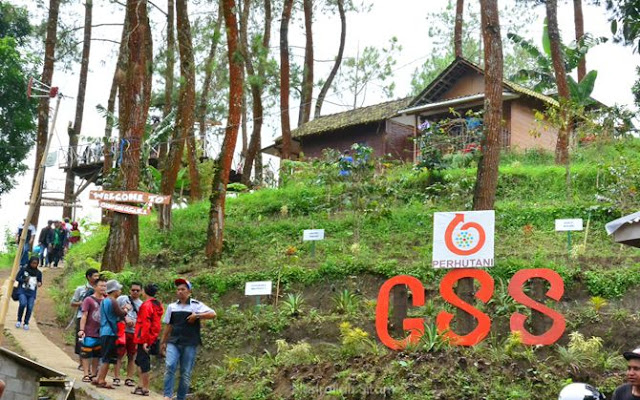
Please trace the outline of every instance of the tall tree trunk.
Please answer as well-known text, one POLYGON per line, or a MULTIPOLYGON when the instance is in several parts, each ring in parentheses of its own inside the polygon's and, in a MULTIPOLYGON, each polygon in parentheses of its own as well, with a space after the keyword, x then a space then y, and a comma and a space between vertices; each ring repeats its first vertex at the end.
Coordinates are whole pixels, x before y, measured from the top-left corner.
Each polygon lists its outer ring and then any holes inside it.
MULTIPOLYGON (((582 0, 573 0, 574 8, 574 18, 575 32, 576 42, 579 42, 583 38, 584 34, 584 20, 582 6, 582 0)), ((586 74, 586 56, 579 61, 578 68, 578 82, 582 81, 586 74)))
POLYGON ((282 139, 281 159, 283 160, 291 158, 292 143, 290 121, 289 99, 290 93, 290 69, 289 50, 288 37, 289 23, 291 16, 293 4, 293 0, 284 0, 280 31, 280 108, 282 139))
POLYGON ((456 10, 454 32, 454 40, 455 58, 463 57, 462 45, 463 43, 462 37, 463 35, 463 20, 464 4, 464 0, 457 0, 456 6, 456 10))
MULTIPOLYGON (((175 27, 175 5, 174 0, 167 0, 167 42, 166 59, 165 82, 164 95, 163 118, 165 118, 171 113, 173 106, 174 70, 175 64, 175 39, 174 35, 175 27)), ((159 149, 159 170, 163 171, 165 169, 167 160, 168 152, 172 141, 166 141, 165 143, 161 143, 159 149)))
POLYGON ((178 129, 183 131, 183 135, 186 139, 187 151, 186 151, 190 180, 190 197, 192 201, 197 201, 201 199, 202 195, 200 184, 200 177, 198 169, 197 155, 194 126, 195 120, 196 90, 195 92, 195 65, 190 22, 188 18, 187 4, 186 0, 178 0, 177 15, 178 30, 180 50, 181 70, 181 89, 184 84, 186 91, 180 93, 180 103, 178 106, 178 114, 177 125, 178 129))
POLYGON ((235 150, 241 116, 241 107, 243 87, 243 64, 237 54, 239 49, 238 38, 238 25, 235 13, 235 0, 222 0, 227 37, 230 86, 229 93, 229 113, 225 135, 220 155, 218 161, 218 166, 212 182, 212 192, 210 198, 210 207, 206 249, 206 253, 211 266, 215 266, 222 256, 223 244, 224 219, 226 190, 233 157, 235 150))
POLYGON ((209 99, 209 95, 213 78, 214 67, 216 66, 217 47, 220 41, 221 33, 221 28, 223 20, 223 14, 221 9, 218 10, 218 16, 215 25, 209 53, 205 61, 205 75, 201 92, 198 110, 198 115, 200 139, 204 142, 206 138, 207 114, 207 106, 209 99))
MULTIPOLYGON (((241 158, 243 162, 246 158, 246 156, 248 145, 248 128, 247 105, 247 94, 243 89, 242 104, 241 129, 241 158)), ((246 79, 243 75, 243 80, 246 81, 246 79)), ((244 70, 243 73, 244 76, 244 70)))
MULTIPOLYGON (((176 118, 176 127, 172 142, 170 147, 166 165, 162 175, 161 188, 161 193, 167 195, 173 194, 184 151, 184 145, 187 137, 191 134, 195 117, 195 69, 191 33, 186 0, 176 0, 176 6, 177 26, 181 77, 179 99, 176 118)), ((161 206, 158 220, 160 229, 171 229, 171 203, 161 206)), ((196 185, 192 181, 192 188, 196 185)), ((196 182, 199 186, 199 177, 196 182)), ((190 165, 190 175, 192 169, 190 165)))
POLYGON ((298 126, 302 125, 310 120, 314 81, 314 64, 313 33, 312 27, 313 17, 313 0, 303 0, 306 39, 302 86, 299 113, 298 126))
MULTIPOLYGON (((485 73, 484 133, 481 144, 481 155, 478 165, 477 175, 474 192, 473 205, 473 210, 490 210, 494 208, 498 176, 498 169, 500 150, 500 140, 502 125, 502 114, 503 104, 502 100, 503 84, 503 56, 498 7, 497 0, 481 0, 481 21, 484 47, 485 73)), ((457 295, 469 304, 473 304, 474 298, 474 280, 470 278, 465 278, 460 280, 456 288, 457 295)), ((466 334, 475 328, 475 319, 469 314, 459 309, 457 315, 459 334, 466 334)))
POLYGON ((497 0, 481 0, 481 17, 483 32, 485 71, 485 90, 484 133, 481 145, 481 155, 478 165, 477 176, 474 193, 473 210, 490 210, 494 207, 498 177, 498 165, 501 145, 500 141, 502 126, 503 104, 502 96, 503 88, 503 56, 497 0))
POLYGON ((569 163, 569 125, 568 116, 566 108, 569 101, 570 95, 565 66, 561 46, 560 36, 557 17, 557 0, 546 0, 546 9, 548 24, 548 31, 552 61, 556 79, 560 104, 560 114, 561 124, 559 128, 555 154, 555 158, 556 164, 561 164, 565 165, 569 163))
MULTIPOLYGON (((262 99, 263 88, 266 81, 265 66, 264 67, 265 60, 261 57, 257 57, 257 71, 253 64, 252 54, 249 51, 247 33, 248 17, 245 21, 244 16, 241 25, 242 37, 243 42, 242 46, 245 50, 245 64, 248 75, 254 78, 249 81, 252 98, 252 113, 253 119, 252 132, 243 167, 242 176, 242 183, 249 186, 251 181, 251 169, 255 161, 255 181, 261 182, 262 170, 262 159, 260 151, 262 126, 264 113, 262 99)), ((269 48, 271 24, 272 17, 271 12, 271 0, 264 0, 264 28, 260 52, 264 52, 269 48)), ((246 11, 249 8, 250 0, 244 0, 246 11)))
MULTIPOLYGON (((69 138, 69 167, 77 166, 77 151, 78 139, 81 132, 85 99, 90 54, 92 30, 92 0, 85 0, 85 11, 84 32, 82 56, 78 92, 76 103, 75 119, 73 128, 68 130, 69 138)), ((66 175, 66 179, 64 195, 64 202, 68 204, 75 201, 74 190, 75 192, 75 176, 73 172, 73 168, 68 168, 66 175)), ((63 206, 63 217, 67 218, 71 218, 73 209, 71 206, 63 206)))
MULTIPOLYGON (((118 57, 113 77, 109 96, 107 104, 105 132, 103 142, 104 160, 102 174, 103 183, 102 184, 104 189, 107 184, 107 180, 112 168, 114 155, 111 138, 114 124, 115 103, 118 90, 124 78, 126 67, 126 39, 127 27, 123 25, 120 45, 118 57)), ((113 212, 106 210, 102 210, 101 220, 101 224, 105 225, 109 224, 113 212)))
MULTIPOLYGON (((248 33, 249 8, 251 3, 250 0, 244 0, 244 4, 242 16, 240 20, 240 38, 242 41, 242 48, 244 52, 245 66, 248 76, 250 77, 249 84, 251 92, 251 101, 253 120, 253 128, 251 132, 251 137, 242 169, 242 183, 248 186, 251 184, 251 170, 255 160, 257 169, 255 175, 256 181, 260 181, 262 173, 258 168, 258 163, 262 164, 262 158, 258 159, 260 148, 264 110, 262 103, 262 93, 266 79, 264 63, 263 57, 258 54, 256 58, 257 66, 257 71, 254 65, 253 55, 250 51, 248 33)), ((262 48, 258 50, 259 54, 269 48, 269 42, 271 38, 271 0, 265 0, 264 5, 264 29, 262 37, 262 48)))
POLYGON ((321 114, 321 111, 325 98, 340 67, 343 57, 346 39, 346 15, 344 7, 344 0, 337 0, 338 9, 340 17, 341 23, 340 43, 338 53, 336 57, 334 65, 327 79, 324 83, 318 95, 316 102, 314 118, 318 118, 321 114))
MULTIPOLYGON (((122 156, 122 163, 120 167, 120 174, 123 190, 137 190, 140 178, 141 145, 143 141, 151 96, 152 41, 147 10, 147 0, 127 0, 126 14, 127 40, 126 52, 127 66, 126 71, 122 84, 119 89, 120 95, 120 129, 122 133, 122 137, 128 144, 127 149, 122 156)), ((102 270, 108 270, 118 272, 122 270, 127 259, 132 263, 136 263, 139 257, 138 216, 115 212, 111 221, 109 237, 102 258, 102 270)))
MULTIPOLYGON (((195 135, 195 131, 192 123, 190 131, 187 133, 186 144, 187 146, 186 153, 189 171, 190 181, 190 198, 192 202, 199 201, 202 197, 202 193, 200 179, 200 173, 198 169, 198 161, 196 140, 195 135)), ((195 112, 195 99, 194 102, 194 107, 193 112, 195 112)), ((195 114, 193 119, 195 121, 195 114)))
MULTIPOLYGON (((51 86, 54 69, 56 38, 57 40, 57 31, 60 0, 50 0, 49 5, 49 13, 47 22, 44 61, 43 70, 40 81, 45 84, 51 86)), ((37 141, 33 183, 35 183, 36 173, 39 167, 45 149, 48 135, 49 115, 49 97, 44 97, 39 99, 38 112, 38 118, 37 141)), ((40 208, 40 197, 36 201, 35 210, 31 222, 36 227, 38 223, 40 208)))

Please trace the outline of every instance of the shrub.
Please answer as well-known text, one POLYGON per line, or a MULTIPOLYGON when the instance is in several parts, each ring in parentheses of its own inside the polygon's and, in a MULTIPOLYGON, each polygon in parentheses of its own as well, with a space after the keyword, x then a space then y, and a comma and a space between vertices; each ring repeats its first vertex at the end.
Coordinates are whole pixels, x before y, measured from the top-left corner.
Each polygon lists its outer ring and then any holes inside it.
POLYGON ((334 296, 332 300, 333 300, 335 307, 338 312, 347 314, 356 312, 359 306, 359 296, 356 294, 351 292, 347 289, 345 289, 334 296))
POLYGON ((301 294, 288 294, 286 300, 282 302, 282 309, 287 315, 295 317, 299 316, 302 312, 302 307, 304 303, 304 299, 301 294))
POLYGON ((629 268, 623 268, 612 270, 605 270, 601 269, 584 272, 587 289, 592 296, 600 296, 607 299, 622 297, 631 286, 640 283, 640 264, 629 268))
POLYGON ((342 350, 345 355, 350 356, 362 355, 368 352, 371 347, 372 342, 369 337, 369 334, 360 328, 356 327, 355 328, 348 322, 342 322, 339 326, 340 332, 341 334, 342 350))
POLYGON ((317 362, 318 358, 313 353, 311 345, 304 340, 292 345, 288 343, 283 339, 278 339, 276 342, 277 349, 276 362, 277 362, 284 366, 298 365, 303 364, 312 364, 317 362))

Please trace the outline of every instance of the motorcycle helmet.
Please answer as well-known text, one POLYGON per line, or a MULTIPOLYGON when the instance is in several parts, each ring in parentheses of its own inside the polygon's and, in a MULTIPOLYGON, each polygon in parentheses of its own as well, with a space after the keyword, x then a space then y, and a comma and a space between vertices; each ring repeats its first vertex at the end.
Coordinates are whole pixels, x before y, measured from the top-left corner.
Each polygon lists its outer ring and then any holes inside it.
POLYGON ((605 396, 592 386, 588 384, 582 383, 571 383, 562 389, 559 395, 558 400, 606 400, 605 396))

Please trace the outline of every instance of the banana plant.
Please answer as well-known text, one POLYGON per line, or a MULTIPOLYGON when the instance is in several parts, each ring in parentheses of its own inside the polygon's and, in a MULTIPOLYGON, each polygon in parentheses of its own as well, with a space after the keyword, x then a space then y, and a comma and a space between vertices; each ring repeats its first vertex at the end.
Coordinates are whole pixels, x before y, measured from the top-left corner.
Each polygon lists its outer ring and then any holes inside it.
MULTIPOLYGON (((552 61, 546 19, 543 28, 542 49, 538 48, 533 42, 514 33, 507 33, 508 39, 528 53, 536 62, 536 68, 522 69, 509 78, 515 81, 523 83, 538 92, 543 93, 555 88, 556 83, 552 61)), ((589 50, 599 44, 608 41, 603 37, 595 37, 586 33, 581 39, 569 45, 562 45, 564 56, 565 68, 568 74, 576 69, 581 59, 586 56, 589 50)), ((579 84, 569 76, 569 81, 574 83, 572 93, 572 100, 577 101, 590 98, 598 71, 590 71, 579 84)))

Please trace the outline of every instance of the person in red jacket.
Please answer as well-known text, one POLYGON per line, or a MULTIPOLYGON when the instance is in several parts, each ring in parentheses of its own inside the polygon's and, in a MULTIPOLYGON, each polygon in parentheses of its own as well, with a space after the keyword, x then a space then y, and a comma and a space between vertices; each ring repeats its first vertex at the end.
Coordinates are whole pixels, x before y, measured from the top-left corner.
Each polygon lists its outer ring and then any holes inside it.
POLYGON ((139 309, 135 327, 134 341, 137 345, 137 350, 135 363, 139 368, 139 386, 131 393, 137 395, 148 396, 150 381, 149 377, 150 365, 150 354, 156 354, 153 348, 158 346, 158 340, 161 330, 161 321, 164 310, 162 303, 154 298, 159 288, 154 284, 147 284, 144 289, 146 299, 139 309))

